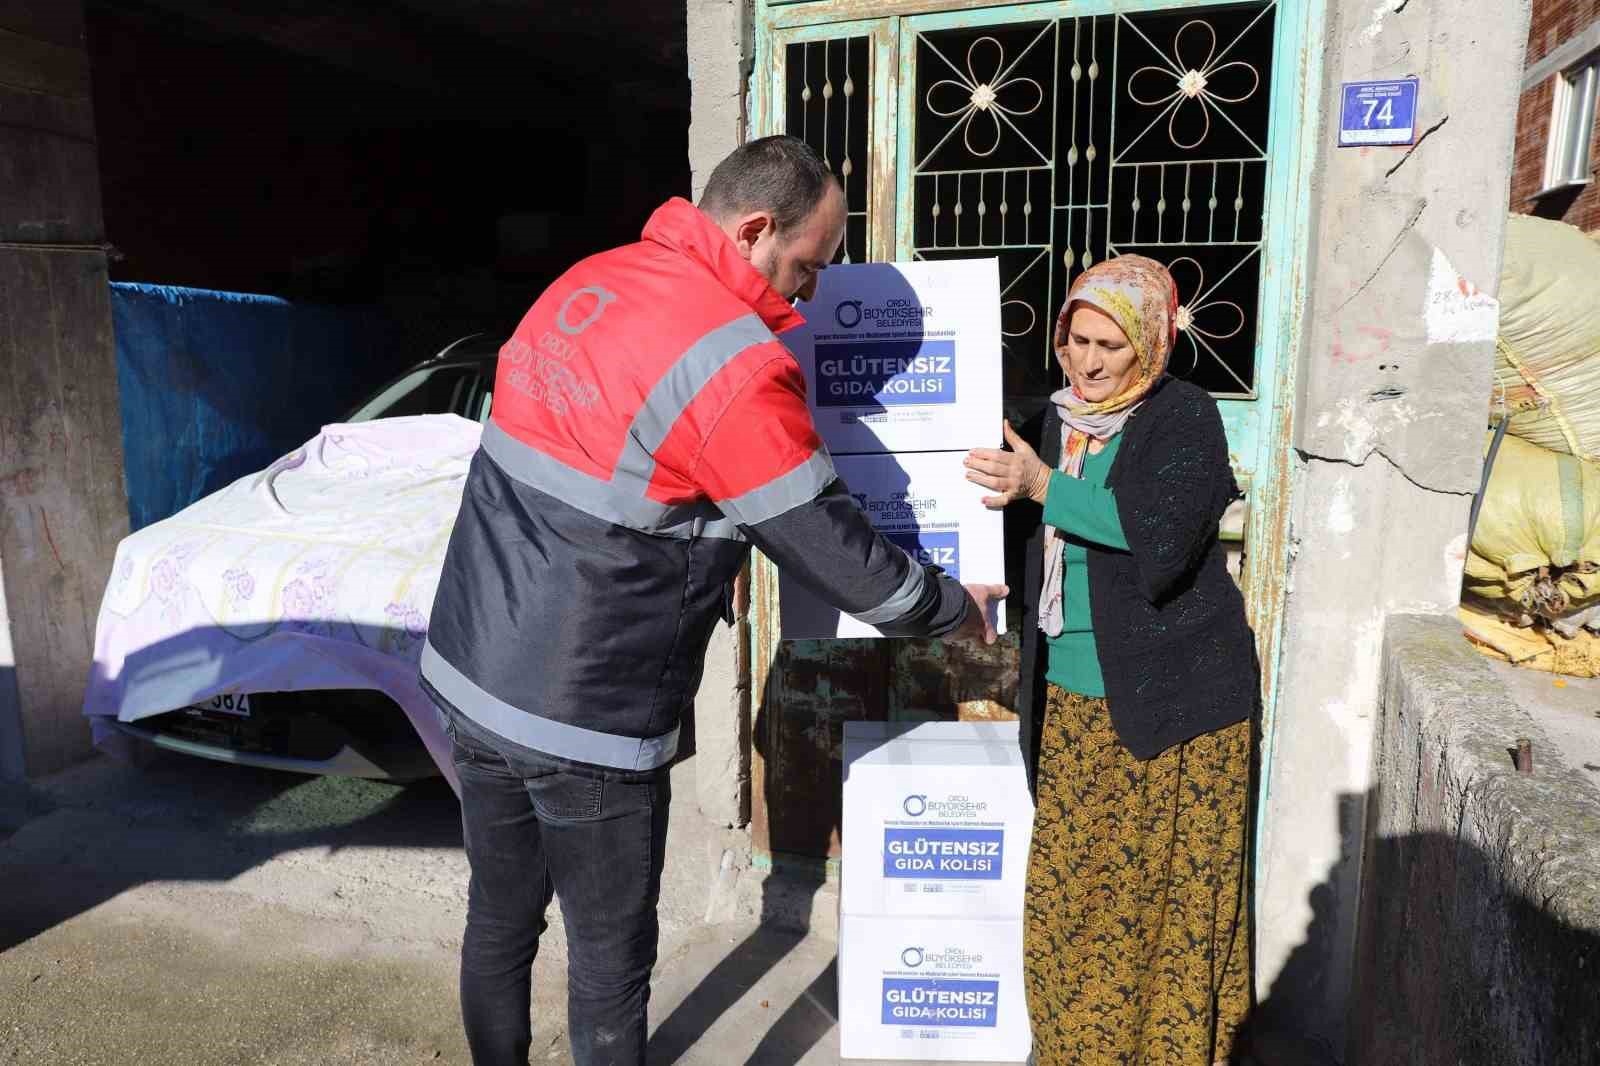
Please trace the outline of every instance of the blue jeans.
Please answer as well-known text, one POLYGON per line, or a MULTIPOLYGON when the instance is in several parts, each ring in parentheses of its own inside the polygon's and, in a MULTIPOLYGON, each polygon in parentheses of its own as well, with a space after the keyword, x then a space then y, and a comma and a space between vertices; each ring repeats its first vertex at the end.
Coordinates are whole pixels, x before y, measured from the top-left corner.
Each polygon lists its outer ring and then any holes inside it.
POLYGON ((569 983, 568 1026, 575 1066, 644 1066, 649 982, 658 947, 657 903, 663 864, 670 796, 669 771, 629 772, 574 765, 509 743, 446 706, 441 712, 460 782, 464 837, 471 873, 460 977, 463 1020, 475 1066, 527 1066, 530 1043, 531 971, 552 894, 559 895, 568 939, 569 983))

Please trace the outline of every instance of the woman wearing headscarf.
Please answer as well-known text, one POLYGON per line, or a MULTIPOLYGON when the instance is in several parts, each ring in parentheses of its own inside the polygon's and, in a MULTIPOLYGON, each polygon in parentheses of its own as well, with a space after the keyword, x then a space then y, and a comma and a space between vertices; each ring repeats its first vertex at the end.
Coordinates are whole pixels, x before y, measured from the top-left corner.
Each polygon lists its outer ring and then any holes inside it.
POLYGON ((1037 808, 1026 891, 1025 973, 1036 1060, 1042 1066, 1227 1063, 1251 1003, 1246 853, 1251 805, 1252 732, 1259 685, 1253 638, 1218 539, 1218 520, 1238 494, 1218 407, 1206 391, 1165 374, 1177 330, 1177 291, 1165 266, 1128 254, 1096 265, 1075 279, 1057 324, 1053 345, 1068 384, 1054 395, 1033 444, 1005 425, 1009 451, 976 449, 967 456, 968 478, 998 493, 984 501, 991 509, 1016 504, 1010 530, 1028 535, 1020 704, 1024 753, 1037 808))

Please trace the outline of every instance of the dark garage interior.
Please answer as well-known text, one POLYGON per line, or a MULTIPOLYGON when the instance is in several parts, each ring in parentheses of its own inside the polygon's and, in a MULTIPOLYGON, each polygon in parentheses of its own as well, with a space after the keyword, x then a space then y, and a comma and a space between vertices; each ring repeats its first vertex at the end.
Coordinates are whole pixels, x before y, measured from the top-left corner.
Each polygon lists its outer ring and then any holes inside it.
POLYGON ((688 85, 682 8, 660 4, 545 5, 527 0, 405 0, 395 4, 245 0, 89 0, 84 22, 117 355, 130 522, 139 529, 264 466, 344 416, 392 377, 468 334, 483 334, 491 353, 547 283, 586 254, 635 239, 652 208, 671 195, 688 193, 688 85))
POLYGON ((609 0, 581 5, 502 0, 15 0, 0 4, 0 432, 0 540, 6 605, 31 620, 14 635, 17 670, 0 663, 0 780, 53 772, 91 750, 84 710, 85 666, 93 661, 99 611, 122 540, 247 476, 254 476, 375 398, 362 417, 413 412, 387 398, 408 381, 431 380, 439 365, 387 385, 464 334, 478 334, 470 403, 427 412, 482 419, 495 350, 539 292, 578 257, 635 239, 651 210, 669 195, 689 193, 686 16, 681 5, 609 0))
POLYGON ((690 192, 685 9, 680 5, 614 0, 578 5, 514 0, 22 0, 0 5, 0 300, 8 315, 0 349, 0 542, 6 550, 6 602, 74 622, 28 629, 17 650, 34 665, 24 679, 0 669, 0 778, 58 768, 87 752, 83 682, 110 567, 123 538, 284 459, 330 424, 394 413, 486 417, 495 350, 540 292, 578 258, 634 239, 660 201, 690 192), (444 379, 439 365, 388 384, 469 333, 471 390, 443 388, 449 402, 408 408, 405 381, 444 379), (26 702, 46 709, 24 734, 16 709, 26 702))
POLYGON ((686 140, 689 106, 682 6, 648 3, 539 4, 523 0, 405 0, 381 6, 342 0, 90 0, 85 12, 107 239, 114 247, 111 279, 267 294, 298 301, 376 308, 398 328, 391 371, 429 355, 463 332, 507 333, 542 287, 577 257, 634 238, 655 203, 689 188, 686 140))

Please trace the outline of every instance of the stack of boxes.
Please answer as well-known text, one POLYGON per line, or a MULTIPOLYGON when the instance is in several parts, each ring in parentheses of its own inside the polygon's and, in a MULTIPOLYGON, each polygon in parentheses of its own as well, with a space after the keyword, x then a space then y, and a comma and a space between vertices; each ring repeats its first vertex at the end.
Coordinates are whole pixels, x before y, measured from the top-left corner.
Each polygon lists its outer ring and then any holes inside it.
POLYGON ((1020 1063, 1029 1054, 1030 1036, 1022 979, 1023 898, 1033 813, 1022 766, 1017 723, 898 723, 846 722, 839 974, 841 1054, 844 1058, 1020 1063))
MULTIPOLYGON (((998 269, 995 259, 834 266, 821 274, 817 295, 801 308, 808 325, 782 336, 802 366, 814 421, 841 477, 879 531, 923 563, 933 563, 964 582, 1001 583, 1004 579, 1002 512, 986 510, 980 500, 989 493, 966 480, 963 459, 968 448, 1000 446, 1002 415, 998 269)), ((878 630, 828 606, 804 587, 780 574, 781 627, 785 639, 880 636, 878 630)))
MULTIPOLYGON (((1020 1063, 1031 1041, 1022 982, 1022 906, 1032 818, 1015 723, 878 723, 846 723, 840 954, 840 1052, 847 1058, 1020 1063)), ((783 335, 805 373, 814 421, 839 473, 878 531, 916 557, 967 583, 1004 582, 1003 513, 982 507, 985 491, 967 480, 963 460, 969 448, 1000 446, 1002 418, 998 262, 989 259, 839 266, 823 272, 816 296, 802 308, 808 326, 783 335)), ((879 631, 827 606, 801 585, 780 577, 781 626, 784 639, 880 636, 879 631)))

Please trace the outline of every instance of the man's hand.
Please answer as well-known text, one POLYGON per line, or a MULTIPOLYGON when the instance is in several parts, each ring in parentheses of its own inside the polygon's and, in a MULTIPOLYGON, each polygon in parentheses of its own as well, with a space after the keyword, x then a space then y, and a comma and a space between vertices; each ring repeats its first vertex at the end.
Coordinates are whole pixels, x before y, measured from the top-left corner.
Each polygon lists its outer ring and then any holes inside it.
POLYGON ((1005 584, 964 584, 969 598, 967 615, 961 626, 949 634, 947 639, 991 645, 996 641, 997 635, 991 611, 998 610, 999 604, 1010 592, 1005 584))
POLYGON ((989 509, 1001 509, 1017 499, 1029 498, 1043 505, 1048 491, 1050 471, 1028 444, 1019 437, 1007 421, 1004 425, 1004 436, 1012 451, 980 448, 972 449, 965 461, 967 479, 1001 494, 985 498, 981 501, 989 509))

